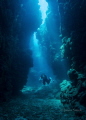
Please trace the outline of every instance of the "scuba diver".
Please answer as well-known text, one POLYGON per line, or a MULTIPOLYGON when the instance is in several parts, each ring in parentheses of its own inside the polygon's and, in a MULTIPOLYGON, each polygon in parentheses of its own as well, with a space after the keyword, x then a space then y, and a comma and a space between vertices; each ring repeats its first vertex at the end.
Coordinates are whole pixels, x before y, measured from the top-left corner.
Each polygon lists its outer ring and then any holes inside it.
POLYGON ((44 74, 41 75, 39 80, 42 81, 43 85, 47 84, 45 83, 49 84, 51 80, 50 76, 48 79, 47 76, 44 74))

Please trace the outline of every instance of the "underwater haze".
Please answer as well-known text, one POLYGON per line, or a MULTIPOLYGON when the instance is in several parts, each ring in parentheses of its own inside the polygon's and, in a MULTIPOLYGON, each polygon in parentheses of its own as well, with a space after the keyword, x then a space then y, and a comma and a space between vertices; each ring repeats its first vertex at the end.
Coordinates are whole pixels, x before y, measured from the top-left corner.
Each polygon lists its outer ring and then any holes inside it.
POLYGON ((86 101, 85 103, 86 95, 86 21, 86 0, 68 0, 70 1, 64 0, 1 0, 0 3, 0 120, 86 120, 86 101))

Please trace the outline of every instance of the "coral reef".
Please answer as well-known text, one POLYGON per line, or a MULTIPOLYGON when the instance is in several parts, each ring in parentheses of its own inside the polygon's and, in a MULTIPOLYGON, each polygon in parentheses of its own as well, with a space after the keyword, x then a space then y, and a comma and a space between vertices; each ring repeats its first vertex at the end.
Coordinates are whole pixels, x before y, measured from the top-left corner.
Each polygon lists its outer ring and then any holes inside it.
POLYGON ((86 91, 86 87, 84 85, 83 87, 83 82, 82 81, 78 81, 78 84, 75 86, 74 87, 70 81, 64 80, 60 85, 61 91, 60 95, 61 101, 63 104, 65 109, 70 109, 70 110, 75 112, 73 113, 77 116, 81 116, 83 120, 84 120, 84 118, 86 114, 86 104, 84 100, 86 97, 86 92, 82 92, 85 91, 86 91))
MULTIPOLYGON (((84 100, 86 96, 85 92, 86 90, 85 86, 83 86, 86 80, 86 74, 85 70, 86 60, 85 54, 86 48, 86 40, 85 42, 86 36, 86 26, 85 22, 86 18, 86 13, 84 12, 86 9, 86 2, 84 1, 79 1, 81 0, 75 1, 71 1, 73 0, 67 1, 62 1, 58 0, 59 6, 59 10, 61 18, 61 35, 60 35, 62 40, 62 44, 61 48, 62 56, 63 57, 67 59, 68 59, 70 68, 68 72, 69 79, 72 81, 71 85, 73 86, 65 89, 67 90, 65 91, 61 94, 62 101, 65 102, 62 104, 68 104, 66 105, 71 107, 69 108, 75 107, 74 109, 82 110, 83 111, 74 112, 78 115, 82 116, 86 115, 85 110, 86 105, 84 101, 84 100), (84 102, 81 102, 82 101, 84 102)), ((84 119, 83 116, 82 119, 84 119)))
MULTIPOLYGON (((56 23, 57 27, 58 25, 58 17, 57 12, 59 8, 60 20, 60 34, 59 36, 62 41, 62 44, 60 48, 61 54, 61 58, 66 59, 69 67, 67 68, 69 69, 67 73, 71 81, 71 85, 68 87, 65 86, 65 89, 61 94, 62 103, 64 104, 67 103, 67 106, 70 108, 69 106, 73 107, 75 103, 76 108, 80 109, 80 107, 83 108, 83 111, 77 114, 79 115, 81 113, 81 116, 83 116, 82 114, 86 114, 86 113, 82 112, 86 109, 84 108, 86 105, 84 101, 84 100, 86 96, 85 92, 86 90, 85 86, 86 78, 86 53, 85 55, 86 49, 86 22, 85 24, 86 18, 86 12, 85 14, 86 8, 86 1, 74 0, 76 1, 68 0, 60 0, 56 1, 51 0, 47 0, 49 3, 50 7, 52 10, 52 11, 49 16, 50 16, 53 14, 54 19, 57 20, 56 23), (81 102, 82 101, 84 102, 81 102)), ((59 63, 57 59, 55 62, 55 66, 53 70, 56 72, 53 72, 57 75, 58 75, 58 71, 57 73, 59 67, 56 65, 59 63)), ((82 118, 83 120, 86 119, 82 117, 82 118)), ((54 55, 52 55, 53 57, 51 58, 54 58, 54 55)), ((57 50, 56 52, 58 52, 57 50)))

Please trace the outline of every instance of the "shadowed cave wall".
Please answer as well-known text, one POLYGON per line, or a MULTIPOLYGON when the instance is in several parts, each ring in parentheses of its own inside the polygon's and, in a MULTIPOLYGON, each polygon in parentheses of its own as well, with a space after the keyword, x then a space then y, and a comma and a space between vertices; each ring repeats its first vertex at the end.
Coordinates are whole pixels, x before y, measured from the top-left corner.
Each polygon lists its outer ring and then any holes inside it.
MULTIPOLYGON (((51 14, 53 14, 54 19, 57 21, 56 24, 58 27, 58 20, 57 9, 59 6, 60 22, 60 34, 59 36, 62 42, 62 44, 60 48, 61 52, 61 55, 62 59, 66 59, 68 63, 68 67, 67 74, 69 78, 72 82, 72 87, 68 88, 64 91, 61 94, 61 102, 65 105, 71 106, 69 107, 72 108, 72 106, 78 109, 82 109, 81 105, 84 105, 82 106, 86 107, 86 102, 84 101, 86 98, 86 21, 86 2, 85 0, 79 1, 81 0, 73 0, 75 1, 69 0, 60 0, 56 1, 51 0, 47 0, 52 10, 51 14)), ((82 116, 84 112, 80 112, 82 113, 76 113, 81 116, 82 116)), ((55 70, 54 68, 53 71, 58 71, 58 66, 55 70)), ((56 60, 57 64, 58 64, 58 59, 57 62, 56 60)), ((52 60, 51 62, 53 62, 52 60)), ((57 76, 57 73, 56 74, 57 76)))
MULTIPOLYGON (((47 1, 49 4, 51 11, 50 15, 48 15, 48 19, 51 16, 53 16, 53 19, 50 24, 53 24, 53 20, 56 24, 57 29, 54 31, 58 34, 59 32, 59 37, 62 41, 62 44, 60 48, 61 52, 61 56, 62 58, 67 60, 70 71, 69 70, 68 74, 71 80, 73 76, 72 74, 76 74, 80 73, 83 74, 84 78, 86 75, 86 46, 85 48, 86 44, 86 22, 85 24, 86 18, 86 1, 74 0, 76 1, 68 0, 61 0, 55 1, 51 0, 47 0, 47 1), (59 8, 59 12, 60 18, 58 18, 58 14, 57 12, 59 8), (60 21, 60 25, 58 24, 60 21), (60 33, 59 31, 60 29, 60 33), (59 27, 61 28, 58 28, 59 27)), ((49 22, 50 21, 46 22, 47 30, 48 28, 48 34, 50 31, 49 26, 50 28, 49 22)), ((55 39, 51 37, 50 39, 54 39, 53 40, 55 39)), ((52 29, 53 29, 53 25, 52 25, 52 29)), ((57 39, 58 41, 58 38, 57 39)), ((58 67, 57 68, 58 70, 58 67)))
POLYGON ((15 95, 19 93, 19 92, 26 83, 28 73, 31 67, 33 66, 32 53, 29 49, 28 47, 29 45, 29 41, 30 37, 33 33, 39 26, 41 23, 41 15, 39 11, 39 7, 36 0, 35 1, 27 0, 1 0, 0 3, 0 17, 1 15, 0 24, 0 100, 4 100, 2 101, 8 100, 11 95, 15 95), (34 3, 34 7, 33 5, 34 3))

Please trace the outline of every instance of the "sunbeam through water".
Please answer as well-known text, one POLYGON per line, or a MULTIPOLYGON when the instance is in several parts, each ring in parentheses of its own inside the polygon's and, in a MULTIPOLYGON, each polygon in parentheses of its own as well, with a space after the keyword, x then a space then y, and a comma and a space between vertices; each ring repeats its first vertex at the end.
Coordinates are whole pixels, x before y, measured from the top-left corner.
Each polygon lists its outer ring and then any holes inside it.
POLYGON ((42 16, 42 23, 43 25, 47 16, 46 13, 48 9, 48 2, 47 4, 46 0, 39 0, 39 3, 38 4, 40 5, 40 9, 42 16))
POLYGON ((53 74, 52 69, 49 67, 48 62, 45 56, 45 54, 42 50, 42 47, 39 43, 37 38, 36 37, 36 33, 35 31, 31 39, 30 45, 30 49, 31 49, 33 53, 32 58, 33 56, 33 67, 30 72, 29 75, 28 81, 30 82, 27 82, 27 85, 34 86, 39 86, 40 82, 39 84, 39 79, 40 75, 44 73, 48 76, 50 76, 54 77, 53 74))
MULTIPOLYGON (((31 40, 30 47, 33 53, 33 61, 34 67, 32 68, 30 73, 29 74, 29 81, 28 79, 29 83, 30 86, 30 80, 33 85, 33 82, 36 82, 34 83, 35 85, 38 84, 40 83, 37 83, 40 75, 43 73, 44 73, 48 76, 50 76, 54 77, 53 74, 52 70, 48 64, 48 62, 46 58, 46 56, 44 52, 43 50, 42 52, 42 47, 40 43, 39 45, 39 41, 36 37, 36 32, 34 32, 31 40), (35 80, 35 81, 32 80, 36 79, 35 80)), ((39 29, 41 29, 41 26, 46 26, 44 25, 47 15, 46 13, 48 9, 48 2, 47 4, 46 0, 37 0, 40 2, 38 4, 40 7, 41 14, 42 24, 41 24, 39 29)))

